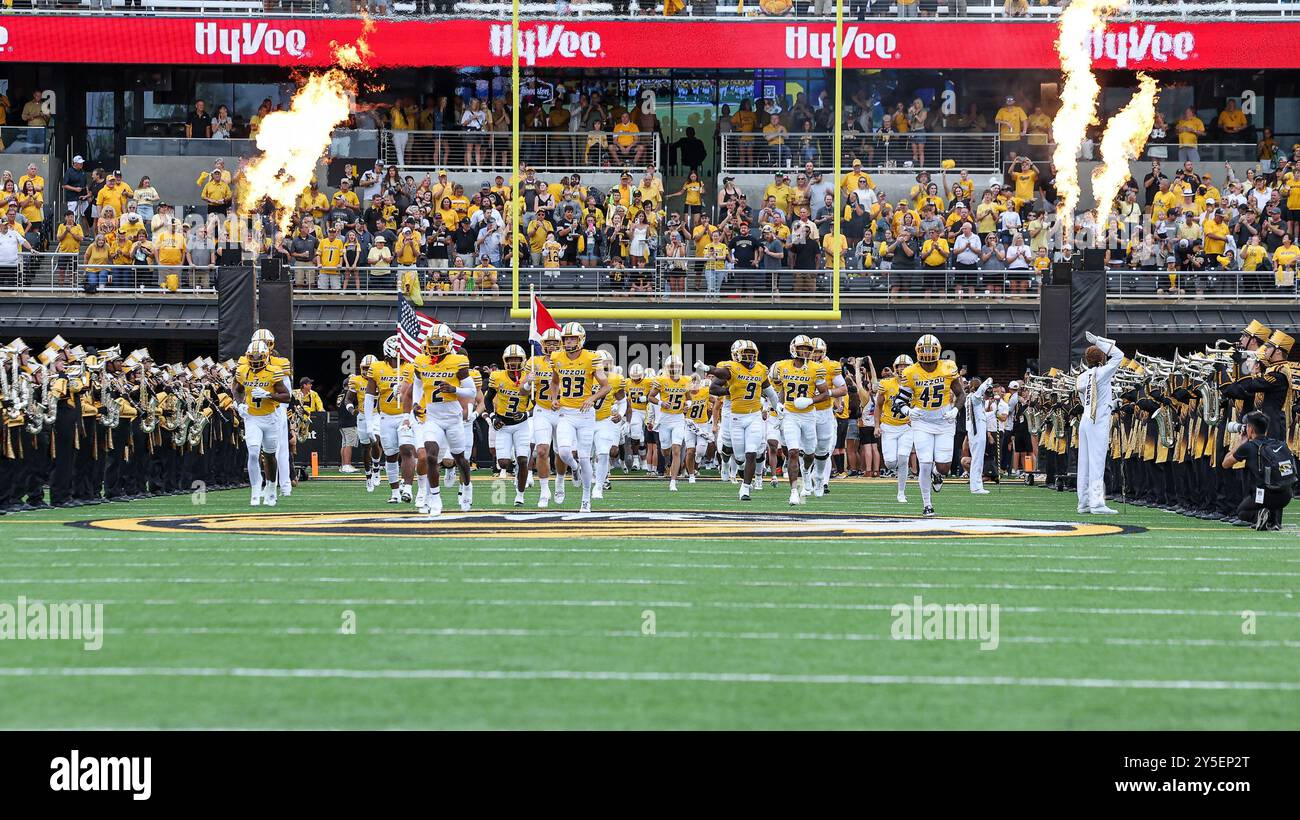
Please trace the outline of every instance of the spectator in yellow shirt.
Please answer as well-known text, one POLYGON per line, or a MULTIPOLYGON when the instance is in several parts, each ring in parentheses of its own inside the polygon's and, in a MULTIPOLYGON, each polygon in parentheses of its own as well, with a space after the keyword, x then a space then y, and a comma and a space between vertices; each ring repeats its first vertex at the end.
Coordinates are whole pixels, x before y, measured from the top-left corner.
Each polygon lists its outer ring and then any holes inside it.
MULTIPOLYGON (((318 287, 322 290, 341 291, 341 269, 343 262, 344 242, 340 235, 340 230, 337 223, 329 227, 326 237, 317 244, 318 287)), ((400 248, 401 239, 399 238, 398 243, 400 248)))
POLYGON ((202 188, 201 197, 207 206, 207 212, 209 216, 215 215, 222 216, 228 214, 232 196, 231 186, 219 177, 213 175, 202 188))
POLYGON ((768 161, 775 166, 788 165, 791 161, 791 154, 786 142, 788 131, 782 123, 778 114, 771 114, 769 122, 762 128, 767 145, 768 161))
POLYGON ((616 163, 625 163, 630 162, 637 165, 641 164, 645 148, 643 143, 637 136, 641 130, 637 124, 630 119, 630 115, 625 110, 613 129, 615 137, 610 148, 611 155, 616 163))
POLYGON ((1193 108, 1187 107, 1182 118, 1175 123, 1175 130, 1178 136, 1180 161, 1200 162, 1200 157, 1198 148, 1199 138, 1204 136, 1206 132, 1204 123, 1196 114, 1193 108))
POLYGON ((307 413, 313 413, 324 412, 323 404, 319 395, 313 388, 313 378, 304 376, 300 381, 299 391, 295 397, 307 413))
POLYGON ((1028 117, 1024 109, 1017 105, 1014 96, 1005 97, 1005 104, 997 112, 995 116, 995 123, 998 129, 1004 160, 1008 151, 1017 147, 1022 137, 1028 132, 1028 117))
POLYGON ((774 182, 768 185, 764 192, 764 201, 770 197, 775 200, 775 206, 785 214, 790 214, 796 192, 793 187, 789 185, 787 174, 781 171, 776 171, 774 182))
POLYGON ((1218 115, 1217 124, 1227 142, 1238 142, 1242 141, 1243 132, 1248 130, 1247 120, 1244 112, 1239 108, 1235 99, 1229 99, 1224 110, 1218 115))
POLYGON ((107 178, 104 186, 100 190, 96 198, 96 203, 101 211, 106 207, 111 207, 115 215, 125 213, 126 203, 130 194, 126 188, 117 177, 114 175, 107 178))
POLYGON ((300 213, 309 213, 315 220, 320 220, 329 209, 329 200, 319 189, 317 180, 313 178, 308 189, 304 191, 297 199, 296 208, 300 213))
MULTIPOLYGON (((59 254, 77 255, 81 254, 81 245, 84 239, 84 231, 77 221, 76 214, 70 211, 65 214, 64 223, 57 227, 55 239, 57 244, 56 249, 59 254)), ((58 286, 63 287, 71 284, 75 269, 75 258, 71 256, 66 256, 58 261, 58 286)))
POLYGON ((499 292, 498 279, 498 272, 491 262, 489 256, 482 256, 479 265, 474 268, 474 291, 483 291, 499 292))

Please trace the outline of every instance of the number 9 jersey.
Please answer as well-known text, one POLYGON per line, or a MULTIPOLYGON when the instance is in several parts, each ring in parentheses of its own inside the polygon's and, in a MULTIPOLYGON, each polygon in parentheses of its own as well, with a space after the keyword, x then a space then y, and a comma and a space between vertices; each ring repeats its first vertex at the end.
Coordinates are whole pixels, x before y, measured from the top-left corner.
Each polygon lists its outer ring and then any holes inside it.
POLYGON ((943 418, 945 410, 953 405, 953 382, 958 376, 958 369, 955 361, 940 359, 932 371, 926 371, 919 362, 906 367, 898 378, 900 393, 910 393, 910 417, 914 424, 919 421, 934 424, 955 424, 943 418))

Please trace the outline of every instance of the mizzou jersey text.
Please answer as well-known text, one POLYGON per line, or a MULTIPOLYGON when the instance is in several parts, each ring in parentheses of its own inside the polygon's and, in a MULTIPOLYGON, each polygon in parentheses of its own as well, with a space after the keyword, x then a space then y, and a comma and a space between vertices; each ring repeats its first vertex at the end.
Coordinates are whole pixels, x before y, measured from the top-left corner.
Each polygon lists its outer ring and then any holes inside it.
POLYGON ((465 355, 452 353, 441 356, 436 362, 427 354, 418 355, 410 364, 413 380, 422 383, 422 395, 416 398, 416 404, 423 406, 447 402, 458 403, 457 395, 440 392, 440 387, 444 384, 450 384, 454 387, 459 387, 460 381, 458 375, 461 370, 469 368, 469 360, 465 355))
POLYGON ((879 380, 881 408, 881 421, 883 425, 900 426, 908 425, 908 419, 897 415, 893 406, 893 401, 898 395, 900 388, 899 380, 895 376, 879 380))
POLYGON ((498 370, 491 373, 489 383, 489 387, 496 392, 493 398, 493 410, 497 416, 513 417, 527 412, 533 407, 532 395, 522 389, 518 383, 505 370, 498 370))
POLYGON ((281 378, 277 370, 268 365, 255 371, 247 363, 238 368, 236 378, 245 391, 244 396, 249 416, 265 416, 273 414, 279 404, 274 398, 255 398, 250 394, 254 389, 261 388, 270 392, 274 392, 274 386, 281 378))
POLYGON ((594 404, 597 422, 610 418, 614 405, 617 401, 616 394, 624 389, 624 377, 614 374, 610 374, 606 376, 610 390, 594 404))
POLYGON ((811 399, 817 392, 816 383, 820 381, 824 382, 824 368, 819 362, 805 361, 802 365, 792 359, 779 361, 772 367, 770 379, 780 396, 785 410, 792 413, 807 413, 812 411, 812 405, 802 410, 797 409, 793 403, 801 397, 811 399))
POLYGON ((402 411, 399 390, 402 380, 411 381, 413 377, 413 368, 409 362, 402 364, 399 368, 384 361, 377 361, 370 366, 370 378, 374 381, 377 391, 377 407, 383 415, 401 415, 402 411))
POLYGON ((672 415, 682 415, 685 409, 686 398, 691 381, 689 377, 683 376, 674 379, 666 375, 662 375, 655 378, 653 383, 659 386, 659 408, 663 414, 672 415))
POLYGON ((932 371, 927 371, 919 364, 913 364, 905 368, 899 380, 900 390, 910 389, 911 395, 910 405, 915 418, 937 418, 953 403, 952 384, 959 374, 955 362, 947 360, 940 360, 932 371))
POLYGON ((367 383, 367 378, 362 375, 354 375, 347 378, 347 386, 353 393, 355 397, 354 401, 359 410, 364 408, 364 398, 366 393, 367 383))
POLYGON ((755 363, 751 369, 739 362, 733 361, 719 362, 717 367, 728 369, 732 376, 727 383, 731 412, 737 415, 761 411, 763 384, 768 378, 768 370, 765 364, 755 363))
POLYGON ((562 350, 552 353, 550 359, 553 376, 557 381, 559 405, 562 409, 579 409, 599 388, 596 376, 601 369, 593 352, 584 349, 579 352, 576 358, 571 358, 567 352, 562 350))

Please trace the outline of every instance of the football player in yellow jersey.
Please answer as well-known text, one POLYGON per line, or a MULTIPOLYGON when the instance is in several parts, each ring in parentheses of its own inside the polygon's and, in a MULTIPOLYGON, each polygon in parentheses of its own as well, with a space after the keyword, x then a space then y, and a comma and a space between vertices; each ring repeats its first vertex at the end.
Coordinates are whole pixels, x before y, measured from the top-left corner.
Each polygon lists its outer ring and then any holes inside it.
MULTIPOLYGON (((531 439, 534 449, 533 460, 537 475, 542 485, 538 507, 547 509, 552 497, 550 482, 551 450, 558 421, 558 415, 548 402, 553 374, 549 356, 560 350, 562 343, 560 328, 551 328, 541 334, 542 355, 532 356, 528 364, 525 379, 531 388, 534 406, 531 421, 531 439)), ((565 463, 561 460, 556 464, 555 493, 556 504, 563 503, 565 495, 565 463)))
POLYGON ((409 413, 403 411, 401 396, 402 382, 411 380, 411 365, 400 361, 400 339, 395 335, 387 338, 383 345, 383 359, 373 363, 367 374, 367 404, 373 408, 369 418, 370 434, 379 440, 385 460, 385 470, 391 493, 388 504, 410 503, 412 499, 411 484, 416 472, 415 425, 409 413))
POLYGON ((786 472, 791 486, 790 505, 802 504, 813 489, 813 455, 817 447, 816 419, 813 410, 814 405, 830 396, 822 364, 812 361, 815 346, 808 336, 800 334, 791 341, 789 348, 791 358, 777 362, 770 369, 769 378, 779 397, 784 410, 782 418, 782 437, 787 450, 786 472))
POLYGON ((685 417, 685 427, 684 460, 688 483, 696 483, 699 464, 706 460, 709 447, 714 443, 714 435, 712 429, 712 422, 715 400, 710 393, 711 380, 705 370, 694 377, 688 390, 685 417))
POLYGON ((725 411, 720 408, 718 415, 720 446, 723 432, 727 434, 728 440, 719 457, 737 464, 736 455, 743 455, 743 477, 739 494, 739 500, 750 500, 752 490, 761 489, 761 473, 755 478, 759 466, 766 458, 765 422, 762 411, 762 400, 765 395, 772 406, 780 405, 780 399, 768 381, 768 368, 758 361, 759 352, 756 344, 749 340, 738 340, 732 345, 730 361, 720 363, 708 372, 713 377, 712 394, 723 398, 724 404, 729 406, 725 411))
MULTIPOLYGON (((277 406, 276 412, 281 428, 281 432, 275 454, 279 494, 288 497, 292 491, 292 475, 290 455, 290 430, 288 422, 288 404, 277 406)), ((260 341, 268 346, 270 366, 281 373, 285 386, 290 392, 291 404, 296 401, 293 397, 292 374, 290 361, 276 352, 274 334, 269 330, 263 328, 255 331, 251 341, 260 341)))
POLYGON ((905 492, 910 466, 910 459, 913 447, 912 429, 907 414, 901 414, 895 404, 900 388, 899 376, 913 364, 912 357, 901 353, 893 362, 892 371, 878 381, 875 398, 875 425, 880 438, 882 460, 886 468, 897 472, 897 500, 901 503, 908 503, 905 492))
POLYGON ((248 455, 247 466, 251 490, 250 505, 256 506, 264 503, 272 507, 277 503, 275 469, 268 470, 269 478, 264 484, 262 476, 261 456, 264 451, 269 455, 268 468, 277 466, 274 456, 282 432, 276 410, 290 400, 290 391, 281 379, 279 371, 271 366, 269 349, 264 342, 256 341, 249 344, 242 363, 237 368, 234 386, 234 397, 244 425, 248 455))
POLYGON ((460 480, 459 498, 461 512, 468 512, 472 505, 472 488, 465 436, 465 405, 474 401, 478 392, 467 357, 454 351, 454 338, 451 330, 446 324, 436 324, 422 339, 423 352, 413 360, 401 385, 402 412, 408 415, 417 403, 425 412, 417 440, 423 442, 426 462, 426 473, 420 489, 424 496, 418 508, 435 519, 442 513, 439 461, 449 454, 459 472, 460 480))
POLYGON ((650 380, 646 378, 646 370, 641 363, 632 363, 628 369, 628 373, 623 385, 628 401, 629 412, 628 417, 628 443, 626 456, 630 464, 631 469, 640 469, 643 444, 645 439, 648 397, 650 386, 650 380))
POLYGON ((835 408, 846 402, 847 384, 843 376, 842 362, 827 357, 827 344, 819 337, 813 337, 813 361, 823 366, 823 375, 828 391, 827 399, 814 403, 817 437, 813 471, 813 495, 820 496, 829 492, 829 480, 832 466, 830 456, 835 443, 837 426, 835 415, 835 408))
POLYGON ((522 346, 512 344, 505 349, 502 360, 505 369, 492 372, 486 387, 486 401, 489 407, 492 426, 495 431, 495 447, 497 464, 502 471, 509 469, 511 462, 515 462, 516 495, 514 501, 515 506, 523 506, 528 476, 528 462, 531 446, 531 427, 527 413, 533 406, 532 395, 525 383, 525 364, 527 357, 522 346))
MULTIPOLYGON (((346 383, 344 404, 348 412, 355 414, 357 422, 356 427, 358 443, 363 450, 366 476, 366 490, 371 493, 379 483, 380 453, 377 438, 370 433, 370 418, 374 411, 374 397, 368 395, 367 390, 369 368, 377 359, 372 355, 366 355, 361 360, 358 373, 349 376, 346 383)), ((349 466, 351 460, 343 459, 349 466)))
POLYGON ((568 322, 561 329, 562 348, 550 355, 552 379, 548 396, 551 407, 558 415, 555 433, 557 454, 579 478, 582 486, 582 499, 579 512, 591 512, 591 495, 594 477, 591 455, 594 446, 595 424, 595 405, 609 393, 611 388, 600 359, 584 348, 586 336, 584 327, 576 322, 568 322))
POLYGON ((686 442, 684 416, 691 379, 683 374, 684 365, 680 356, 672 355, 665 359, 662 375, 653 380, 647 399, 648 403, 657 406, 658 415, 654 428, 658 435, 660 449, 666 448, 665 453, 668 463, 669 491, 677 491, 676 479, 681 470, 683 448, 686 442))
POLYGON ((596 499, 603 499, 603 491, 610 488, 608 477, 612 458, 616 457, 620 439, 621 425, 627 414, 625 380, 618 367, 611 367, 608 356, 601 351, 595 351, 602 369, 606 370, 609 390, 595 405, 595 422, 594 443, 596 464, 592 496, 596 499))
POLYGON ((893 401, 894 412, 909 417, 918 461, 919 480, 925 517, 934 517, 935 513, 931 501, 931 492, 942 489, 942 477, 948 473, 951 464, 958 408, 965 399, 965 391, 955 362, 939 358, 942 350, 939 340, 931 333, 919 338, 915 348, 917 361, 904 369, 899 379, 899 392, 893 401))

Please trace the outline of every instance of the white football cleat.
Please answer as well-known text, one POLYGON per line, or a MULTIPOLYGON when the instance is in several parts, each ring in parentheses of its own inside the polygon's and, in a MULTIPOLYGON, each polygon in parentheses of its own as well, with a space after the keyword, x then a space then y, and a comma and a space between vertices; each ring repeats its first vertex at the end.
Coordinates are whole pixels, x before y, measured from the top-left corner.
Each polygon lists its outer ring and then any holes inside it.
POLYGON ((353 474, 358 472, 356 468, 350 464, 345 464, 347 465, 343 465, 339 468, 339 472, 345 474, 353 474))
POLYGON ((688 477, 688 484, 692 484, 696 483, 696 475, 691 473, 688 477))
POLYGON ((982 488, 974 490, 970 493, 980 495, 986 495, 991 494, 989 490, 982 488))
POLYGON ((276 487, 272 486, 263 491, 263 504, 266 506, 276 506, 278 501, 276 487))
POLYGON ((670 479, 669 487, 669 491, 674 492, 678 491, 677 483, 676 479, 670 479))
POLYGON ((525 497, 523 492, 517 491, 514 502, 515 507, 522 507, 525 503, 525 497))
POLYGON ((440 516, 443 510, 442 499, 441 492, 431 490, 426 499, 427 503, 427 513, 430 518, 436 518, 440 516))
POLYGON ((1092 514, 1118 514, 1118 510, 1109 507, 1103 504, 1103 505, 1090 508, 1088 512, 1092 514))
POLYGON ((751 489, 749 485, 741 483, 739 494, 739 500, 743 501, 747 501, 751 500, 751 489))
POLYGON ((579 513, 591 513, 591 502, 590 498, 583 498, 580 504, 579 513))
POLYGON ((1090 509, 1082 505, 1077 505, 1077 514, 1087 514, 1090 509))
POLYGON ((415 499, 415 503, 417 507, 426 507, 426 500, 428 493, 428 489, 420 489, 417 493, 415 499))
POLYGON ((538 504, 538 508, 544 509, 549 507, 551 496, 548 490, 548 485, 544 483, 542 492, 538 504))
POLYGON ((376 484, 376 479, 374 475, 370 473, 367 473, 366 480, 366 491, 369 493, 374 491, 376 484))
POLYGON ((254 489, 251 494, 250 501, 250 506, 260 506, 262 503, 262 494, 260 490, 254 489))
POLYGON ((530 471, 527 476, 525 488, 529 489, 533 486, 534 482, 534 473, 530 471))
POLYGON ((797 506, 802 503, 802 495, 797 488, 792 488, 789 500, 789 504, 792 506, 797 506))
POLYGON ((899 492, 897 495, 897 501, 900 503, 907 503, 908 500, 904 492, 899 492))
POLYGON ((603 499, 603 487, 594 487, 592 491, 592 498, 599 499, 603 499))
POLYGON ((824 493, 825 488, 822 482, 818 481, 813 484, 813 488, 812 493, 814 497, 822 497, 824 493))
POLYGON ((402 503, 412 503, 412 494, 409 487, 403 487, 400 492, 400 499, 402 503))
POLYGON ((553 497, 556 504, 558 505, 563 503, 565 499, 565 489, 562 484, 554 493, 553 497))
POLYGON ((401 503, 401 499, 400 490, 396 489, 392 489, 390 496, 387 503, 392 504, 396 504, 401 503))

